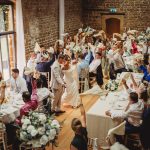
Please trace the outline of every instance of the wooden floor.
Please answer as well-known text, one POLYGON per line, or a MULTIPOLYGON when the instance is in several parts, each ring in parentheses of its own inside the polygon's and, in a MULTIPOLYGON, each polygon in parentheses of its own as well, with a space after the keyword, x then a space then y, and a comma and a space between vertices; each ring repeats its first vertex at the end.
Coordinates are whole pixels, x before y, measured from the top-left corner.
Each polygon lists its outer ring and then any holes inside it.
MULTIPOLYGON (((54 150, 70 150, 70 144, 72 139, 74 135, 73 131, 71 129, 71 123, 72 119, 76 117, 76 118, 80 118, 80 110, 79 108, 77 109, 65 108, 63 109, 67 112, 66 113, 56 118, 58 120, 61 122, 64 121, 64 122, 61 132, 59 134, 58 143, 58 147, 54 147, 54 150)), ((91 106, 98 100, 99 96, 93 95, 95 96, 91 95, 85 95, 87 96, 83 96, 82 99, 84 106, 85 110, 88 111, 91 106)), ((49 147, 45 150, 53 150, 51 149, 53 148, 49 147)))

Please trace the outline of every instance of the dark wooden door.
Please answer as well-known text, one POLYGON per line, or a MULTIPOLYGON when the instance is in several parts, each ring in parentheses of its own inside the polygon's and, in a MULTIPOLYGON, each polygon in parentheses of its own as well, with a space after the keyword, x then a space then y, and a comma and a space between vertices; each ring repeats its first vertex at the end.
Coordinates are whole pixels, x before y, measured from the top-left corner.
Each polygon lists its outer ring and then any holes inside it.
POLYGON ((113 33, 120 33, 120 20, 116 18, 110 18, 106 20, 106 32, 109 37, 112 37, 113 33))

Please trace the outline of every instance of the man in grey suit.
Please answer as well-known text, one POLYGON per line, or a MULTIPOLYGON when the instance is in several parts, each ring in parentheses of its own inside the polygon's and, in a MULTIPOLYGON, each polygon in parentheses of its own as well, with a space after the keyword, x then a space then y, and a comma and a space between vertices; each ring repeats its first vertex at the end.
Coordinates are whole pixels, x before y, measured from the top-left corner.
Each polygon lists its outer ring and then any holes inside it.
POLYGON ((64 58, 64 57, 61 53, 58 57, 58 58, 51 67, 51 84, 50 84, 52 91, 54 94, 54 100, 52 104, 52 113, 56 113, 56 114, 60 113, 64 113, 66 111, 62 111, 61 108, 61 99, 65 86, 65 82, 63 80, 63 74, 61 68, 61 64, 63 64, 64 58))

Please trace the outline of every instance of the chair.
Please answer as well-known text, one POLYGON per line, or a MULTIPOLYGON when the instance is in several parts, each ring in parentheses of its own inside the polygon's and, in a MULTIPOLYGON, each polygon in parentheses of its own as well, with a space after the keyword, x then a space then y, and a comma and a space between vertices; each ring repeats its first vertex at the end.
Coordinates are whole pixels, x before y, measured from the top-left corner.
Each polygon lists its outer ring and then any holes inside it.
POLYGON ((4 150, 7 150, 12 149, 12 145, 9 145, 8 147, 7 142, 7 135, 4 123, 3 124, 1 117, 0 119, 0 145, 2 145, 4 150))
POLYGON ((125 135, 125 144, 129 149, 136 150, 141 150, 142 149, 142 145, 140 139, 140 135, 137 133, 133 133, 135 134, 131 134, 125 135))
POLYGON ((47 145, 35 148, 31 145, 27 144, 24 142, 20 144, 19 149, 20 150, 45 150, 47 146, 49 146, 51 143, 51 149, 53 150, 54 148, 54 144, 49 142, 48 141, 47 145))
POLYGON ((80 74, 79 77, 80 93, 82 93, 89 89, 89 69, 85 68, 86 69, 82 69, 80 74))
POLYGON ((42 102, 42 104, 38 106, 37 111, 39 112, 46 113, 50 115, 51 115, 51 101, 50 97, 45 98, 42 102))

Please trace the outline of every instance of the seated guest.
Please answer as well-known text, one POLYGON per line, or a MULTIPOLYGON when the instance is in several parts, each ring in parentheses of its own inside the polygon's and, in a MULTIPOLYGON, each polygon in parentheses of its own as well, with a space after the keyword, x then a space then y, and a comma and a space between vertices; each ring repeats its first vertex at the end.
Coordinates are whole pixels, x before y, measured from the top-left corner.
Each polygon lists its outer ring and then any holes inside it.
POLYGON ((143 70, 144 75, 143 80, 145 80, 149 82, 150 82, 150 65, 146 65, 148 66, 146 67, 143 65, 142 65, 139 67, 142 72, 143 70))
POLYGON ((75 135, 72 141, 70 146, 70 150, 88 150, 88 145, 87 147, 88 139, 86 127, 86 117, 84 107, 82 103, 82 102, 81 100, 80 108, 81 116, 82 120, 80 121, 78 118, 74 118, 72 121, 71 125, 73 132, 74 130, 75 135))
POLYGON ((145 150, 149 150, 150 148, 150 140, 149 142, 150 136, 150 127, 149 129, 150 125, 150 108, 148 108, 144 110, 143 117, 143 122, 141 128, 140 138, 142 145, 144 149, 145 150))
POLYGON ((49 101, 49 97, 51 101, 54 97, 54 94, 50 92, 51 91, 47 88, 43 87, 43 82, 40 78, 36 80, 37 82, 37 93, 39 102, 39 106, 37 107, 43 107, 44 105, 45 110, 49 112, 50 113, 51 108, 50 105, 51 107, 51 102, 49 101))
POLYGON ((128 93, 132 92, 136 92, 138 95, 140 100, 142 100, 144 104, 145 108, 147 108, 148 107, 150 102, 149 101, 148 90, 149 90, 148 86, 148 82, 144 81, 138 85, 135 80, 132 74, 131 75, 131 79, 133 84, 129 85, 131 86, 129 88, 126 82, 126 80, 122 79, 123 84, 125 87, 128 93))
POLYGON ((103 84, 103 74, 101 64, 101 53, 97 51, 95 57, 95 58, 91 63, 89 66, 89 76, 92 77, 96 77, 96 81, 99 86, 101 87, 103 84))
MULTIPOLYGON (((36 81, 34 78, 34 81, 32 83, 32 89, 33 87, 32 92, 33 90, 32 97, 28 91, 24 91, 22 94, 23 101, 25 102, 24 107, 23 105, 20 109, 20 116, 16 119, 16 123, 19 125, 21 125, 21 118, 24 116, 28 115, 29 111, 31 111, 32 109, 32 111, 36 109, 38 105, 38 99, 36 85, 36 81)), ((15 150, 19 150, 19 144, 21 143, 18 138, 16 134, 17 129, 18 129, 14 123, 15 122, 10 122, 12 123, 6 124, 6 129, 7 135, 8 145, 12 145, 12 149, 15 150), (13 134, 13 139, 12 137, 13 134)))
POLYGON ((24 91, 22 94, 23 101, 25 102, 24 106, 21 107, 20 111, 20 115, 18 119, 17 120, 16 119, 17 123, 21 123, 18 121, 21 121, 22 116, 26 115, 24 116, 28 115, 29 111, 34 110, 38 107, 38 101, 37 88, 36 81, 34 78, 32 81, 32 95, 29 95, 31 94, 27 91, 24 91))
POLYGON ((138 94, 134 92, 131 92, 129 95, 129 102, 124 112, 120 113, 118 113, 111 111, 106 111, 106 115, 111 116, 113 118, 121 118, 126 119, 125 129, 125 133, 128 134, 135 133, 139 133, 140 127, 142 123, 142 116, 144 108, 144 105, 142 101, 138 100, 138 94))
POLYGON ((27 91, 27 87, 25 79, 19 76, 19 71, 16 67, 16 69, 12 69, 12 76, 9 82, 10 82, 10 88, 11 90, 16 92, 19 93, 24 93, 22 92, 27 91))

